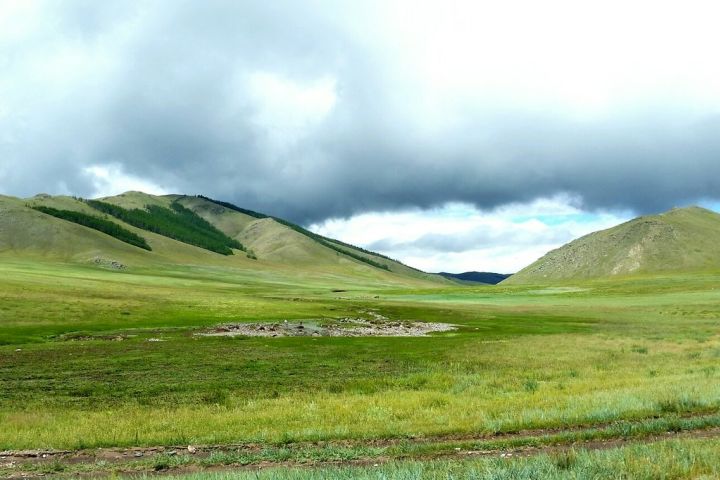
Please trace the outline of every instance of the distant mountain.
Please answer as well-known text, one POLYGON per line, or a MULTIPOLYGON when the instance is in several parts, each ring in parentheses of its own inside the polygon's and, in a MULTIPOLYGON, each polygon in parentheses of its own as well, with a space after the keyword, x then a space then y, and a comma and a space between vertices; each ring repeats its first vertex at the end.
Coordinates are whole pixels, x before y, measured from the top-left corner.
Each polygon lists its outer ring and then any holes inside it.
POLYGON ((385 256, 340 241, 315 234, 289 221, 200 196, 174 195, 155 196, 140 192, 127 192, 120 195, 93 200, 41 194, 25 199, 0 195, 0 257, 17 258, 28 257, 59 261, 77 262, 117 268, 150 267, 167 263, 218 266, 257 271, 281 269, 296 275, 324 274, 349 276, 390 283, 446 283, 445 278, 417 270, 385 256))
POLYGON ((457 273, 440 272, 438 275, 451 279, 460 280, 466 282, 470 282, 496 285, 509 277, 513 274, 504 274, 489 272, 485 272, 469 271, 471 272, 457 273))
POLYGON ((659 215, 643 216, 609 229, 591 233, 548 253, 504 282, 508 284, 541 283, 644 274, 652 274, 680 272, 720 271, 720 214, 699 207, 675 208, 659 215))

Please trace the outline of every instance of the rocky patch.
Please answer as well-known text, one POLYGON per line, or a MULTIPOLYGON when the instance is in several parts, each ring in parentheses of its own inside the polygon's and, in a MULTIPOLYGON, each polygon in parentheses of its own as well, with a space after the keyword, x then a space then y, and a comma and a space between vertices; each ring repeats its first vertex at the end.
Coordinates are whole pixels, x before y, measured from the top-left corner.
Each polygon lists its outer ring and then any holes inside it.
POLYGON ((407 321, 395 321, 374 312, 366 312, 370 318, 356 318, 348 317, 336 319, 332 319, 297 321, 286 321, 275 323, 233 323, 220 325, 195 335, 202 336, 222 336, 283 337, 296 336, 315 337, 360 337, 373 336, 396 337, 412 337, 425 336, 431 333, 451 331, 457 329, 454 325, 443 323, 438 323, 407 321))

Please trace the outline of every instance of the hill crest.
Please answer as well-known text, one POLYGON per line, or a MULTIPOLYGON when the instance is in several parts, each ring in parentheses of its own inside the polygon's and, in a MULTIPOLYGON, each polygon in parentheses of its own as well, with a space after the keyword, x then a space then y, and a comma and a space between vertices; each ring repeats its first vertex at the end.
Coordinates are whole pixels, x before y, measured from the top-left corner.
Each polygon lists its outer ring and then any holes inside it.
POLYGON ((204 265, 217 265, 247 269, 285 269, 289 271, 373 277, 392 283, 407 280, 438 283, 448 281, 441 277, 411 268, 389 258, 333 239, 319 236, 283 219, 239 208, 232 209, 201 196, 171 195, 156 196, 140 192, 131 191, 114 196, 100 198, 99 202, 66 196, 37 195, 26 199, 0 196, 0 255, 21 256, 28 255, 94 264, 98 258, 109 259, 127 266, 169 263, 204 265), (145 241, 144 249, 126 242, 138 237, 145 241))
POLYGON ((590 233, 548 253, 504 282, 509 284, 516 283, 541 283, 644 274, 699 271, 720 269, 720 214, 701 207, 675 208, 663 213, 639 217, 608 229, 590 233))

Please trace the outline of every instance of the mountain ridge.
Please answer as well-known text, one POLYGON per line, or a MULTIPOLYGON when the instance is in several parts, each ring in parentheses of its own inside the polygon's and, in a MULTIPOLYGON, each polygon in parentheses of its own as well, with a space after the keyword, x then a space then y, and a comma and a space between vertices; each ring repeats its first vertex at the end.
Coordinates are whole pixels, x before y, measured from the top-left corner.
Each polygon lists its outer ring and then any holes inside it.
POLYGON ((40 194, 26 199, 4 196, 0 197, 0 255, 27 256, 85 263, 115 264, 127 266, 168 263, 221 265, 246 269, 288 269, 296 272, 309 271, 327 274, 374 276, 393 282, 403 279, 422 282, 446 282, 444 278, 417 270, 381 255, 336 240, 318 236, 290 222, 257 212, 252 216, 229 209, 198 196, 172 194, 159 196, 132 191, 91 202, 75 197, 40 194), (141 248, 121 241, 120 235, 126 240, 140 237, 148 243, 141 248), (224 250, 215 248, 221 254, 207 250, 213 248, 212 241, 220 241, 224 250), (158 227, 156 220, 161 221, 163 228, 158 227), (118 226, 108 229, 107 223, 118 226), (207 243, 195 241, 195 236, 207 243), (135 209, 142 211, 131 215, 135 209))

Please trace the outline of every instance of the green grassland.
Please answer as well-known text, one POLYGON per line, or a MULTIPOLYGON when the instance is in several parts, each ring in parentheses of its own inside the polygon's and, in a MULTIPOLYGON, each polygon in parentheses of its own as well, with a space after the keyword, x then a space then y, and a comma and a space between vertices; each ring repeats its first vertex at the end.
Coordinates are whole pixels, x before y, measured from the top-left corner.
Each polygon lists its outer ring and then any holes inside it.
POLYGON ((421 290, 317 276, 301 282, 288 276, 196 267, 128 271, 4 259, 0 264, 0 425, 0 449, 269 442, 386 438, 517 431, 521 429, 596 424, 625 419, 716 411, 720 403, 717 362, 720 357, 718 275, 629 279, 620 283, 589 282, 573 288, 511 287, 443 287, 421 290), (393 319, 449 322, 459 326, 457 331, 414 338, 373 337, 355 338, 210 338, 191 335, 197 328, 226 322, 273 321, 361 316, 371 308, 393 319))
MULTIPOLYGON (((569 279, 551 284, 459 285, 368 252, 337 244, 337 250, 270 217, 258 218, 197 197, 175 196, 155 197, 131 191, 102 201, 125 208, 170 207, 175 201, 257 255, 222 255, 113 219, 117 225, 146 239, 151 251, 124 243, 102 232, 37 211, 33 207, 52 208, 105 218, 78 198, 40 196, 25 200, 0 196, 0 450, 45 449, 82 449, 192 445, 260 445, 253 455, 230 453, 208 457, 202 465, 389 459, 379 470, 351 466, 302 472, 308 478, 338 477, 460 478, 493 474, 502 479, 527 471, 527 478, 584 478, 587 471, 598 477, 635 451, 655 460, 674 448, 684 455, 705 458, 717 441, 679 440, 675 443, 628 447, 612 452, 578 452, 576 462, 560 473, 552 455, 510 462, 427 460, 459 449, 488 448, 622 438, 720 427, 720 271, 616 275, 611 279, 569 279), (320 322, 375 314, 394 320, 452 323, 457 330, 415 337, 207 337, 195 334, 223 323, 303 321, 320 322), (501 436, 536 431, 510 441, 501 436), (423 462, 395 462, 409 457, 423 462)), ((654 461, 624 466, 625 471, 652 479, 654 461)), ((678 476, 715 473, 720 463, 707 460, 708 468, 678 470, 678 476)), ((197 464, 200 460, 178 456, 166 462, 197 464)), ((144 466, 151 469, 166 460, 152 459, 144 466)))

